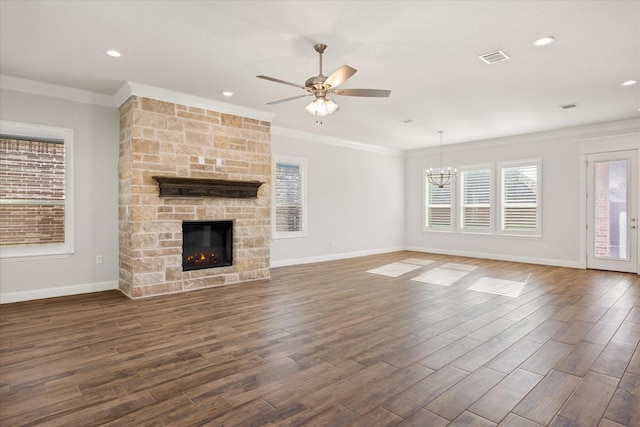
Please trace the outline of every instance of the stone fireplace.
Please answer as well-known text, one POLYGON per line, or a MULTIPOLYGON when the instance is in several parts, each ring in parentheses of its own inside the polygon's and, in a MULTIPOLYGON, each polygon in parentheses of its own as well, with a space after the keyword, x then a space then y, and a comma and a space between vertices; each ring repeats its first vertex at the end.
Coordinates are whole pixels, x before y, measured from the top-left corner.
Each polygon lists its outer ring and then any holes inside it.
POLYGON ((120 106, 119 215, 119 289, 132 299, 268 278, 270 274, 269 266, 271 162, 270 143, 270 122, 191 106, 133 95, 120 106), (230 258, 214 268, 183 268, 183 224, 208 224, 219 223, 232 224, 232 232, 199 238, 201 242, 227 238, 232 241, 223 243, 233 247, 230 258))

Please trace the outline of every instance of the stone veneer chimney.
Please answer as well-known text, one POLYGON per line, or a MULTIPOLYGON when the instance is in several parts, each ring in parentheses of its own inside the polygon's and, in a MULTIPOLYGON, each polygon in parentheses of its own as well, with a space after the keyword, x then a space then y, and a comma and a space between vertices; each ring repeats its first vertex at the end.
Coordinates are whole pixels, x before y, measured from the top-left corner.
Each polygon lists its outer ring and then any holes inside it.
POLYGON ((120 106, 119 209, 119 289, 131 298, 145 297, 254 280, 270 277, 270 207, 271 175, 270 122, 136 96, 132 96, 120 106), (234 220, 234 261, 233 266, 182 272, 182 221, 209 220, 234 220), (151 176, 216 179, 265 182, 258 188, 258 198, 174 197, 159 197, 159 185, 151 176))

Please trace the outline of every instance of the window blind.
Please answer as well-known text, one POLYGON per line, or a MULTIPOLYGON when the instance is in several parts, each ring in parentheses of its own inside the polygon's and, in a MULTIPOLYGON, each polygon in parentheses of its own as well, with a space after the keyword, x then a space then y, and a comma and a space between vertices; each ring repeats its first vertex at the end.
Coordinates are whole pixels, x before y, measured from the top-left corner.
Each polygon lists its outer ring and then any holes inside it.
POLYGON ((538 218, 538 168, 537 164, 528 164, 524 165, 507 167, 502 168, 502 230, 507 231, 533 231, 537 230, 538 218))
POLYGON ((65 145, 63 141, 34 140, 2 136, 0 140, 0 161, 4 165, 0 170, 0 237, 0 246, 16 246, 65 243, 65 183, 66 179, 65 162, 65 145))
POLYGON ((276 163, 275 190, 275 205, 276 232, 299 231, 303 231, 303 211, 304 191, 302 169, 299 164, 294 164, 276 163))
POLYGON ((451 183, 448 183, 441 188, 430 183, 428 181, 425 176, 425 187, 427 192, 426 196, 427 204, 426 208, 427 212, 426 217, 426 227, 431 228, 450 228, 452 224, 451 223, 451 183))
POLYGON ((490 229, 491 225, 491 169, 480 169, 474 170, 461 171, 461 196, 462 200, 460 216, 460 225, 462 229, 485 230, 490 229))

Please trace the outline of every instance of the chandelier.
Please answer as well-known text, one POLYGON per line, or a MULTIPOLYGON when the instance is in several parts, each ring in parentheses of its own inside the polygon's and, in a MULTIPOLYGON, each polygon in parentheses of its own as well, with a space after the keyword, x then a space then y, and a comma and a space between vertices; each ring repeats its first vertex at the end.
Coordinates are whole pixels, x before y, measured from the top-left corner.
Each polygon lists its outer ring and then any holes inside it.
POLYGON ((440 171, 435 173, 431 167, 427 172, 427 178, 430 184, 439 188, 442 188, 450 182, 452 178, 456 176, 457 169, 449 167, 445 170, 442 166, 442 137, 443 131, 438 131, 440 135, 440 171))
POLYGON ((324 96, 319 96, 304 108, 311 114, 322 117, 326 116, 336 111, 339 106, 324 96))

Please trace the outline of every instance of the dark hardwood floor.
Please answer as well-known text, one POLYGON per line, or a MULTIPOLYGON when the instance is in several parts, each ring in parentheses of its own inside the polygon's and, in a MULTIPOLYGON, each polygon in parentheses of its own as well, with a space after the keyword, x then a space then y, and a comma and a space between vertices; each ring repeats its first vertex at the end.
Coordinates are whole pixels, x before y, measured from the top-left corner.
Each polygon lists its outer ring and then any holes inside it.
POLYGON ((260 426, 264 425, 355 426, 640 426, 640 280, 638 275, 513 263, 408 252, 400 252, 345 260, 272 269, 272 279, 143 300, 129 300, 117 291, 0 305, 0 426, 79 426, 102 425, 127 426, 260 426), (410 280, 451 262, 470 267, 455 283, 445 286, 410 280), (467 289, 484 277, 525 284, 520 296, 514 297, 467 289), (435 261, 395 278, 367 271, 408 257, 435 261))

